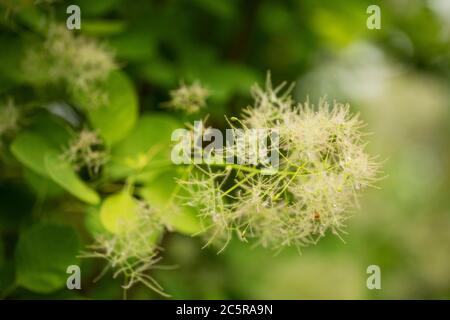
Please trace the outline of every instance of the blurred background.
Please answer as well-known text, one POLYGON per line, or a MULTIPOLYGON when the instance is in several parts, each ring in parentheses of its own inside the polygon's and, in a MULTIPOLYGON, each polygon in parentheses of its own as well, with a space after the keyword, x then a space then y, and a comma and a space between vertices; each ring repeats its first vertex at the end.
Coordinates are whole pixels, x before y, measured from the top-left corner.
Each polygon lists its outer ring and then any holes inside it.
MULTIPOLYGON (((17 24, 29 28, 49 18, 65 23, 67 5, 78 4, 81 9, 81 34, 101 40, 115 52, 120 65, 132 80, 138 92, 140 111, 168 112, 160 104, 169 99, 168 92, 183 81, 200 80, 212 93, 207 113, 215 127, 224 127, 224 115, 232 116, 251 103, 249 87, 256 82, 263 83, 267 70, 271 71, 274 82, 295 81, 294 97, 301 102, 308 98, 315 102, 322 96, 350 103, 352 112, 360 112, 370 133, 368 149, 385 161, 384 168, 385 178, 377 184, 379 188, 366 191, 360 201, 361 207, 349 221, 343 241, 330 234, 316 245, 302 250, 288 249, 278 253, 235 241, 219 256, 214 248, 202 249, 203 240, 177 234, 167 235, 163 241, 165 264, 178 265, 176 270, 154 272, 154 276, 174 299, 448 299, 450 295, 450 64, 450 0, 350 0, 342 1, 292 0, 285 1, 185 0, 19 1, 1 0, 0 49, 0 93, 3 97, 15 82, 21 50, 27 46, 14 31, 17 24), (381 9, 381 29, 369 30, 366 25, 367 7, 376 3, 381 9), (369 290, 366 286, 368 265, 378 265, 381 269, 381 290, 369 290)), ((72 298, 117 299, 122 297, 120 281, 107 276, 95 283, 91 281, 98 269, 96 261, 82 260, 83 291, 58 290, 50 293, 33 292, 10 286, 14 275, 14 247, 23 222, 40 200, 37 191, 26 181, 18 182, 10 176, 10 168, 1 163, 0 180, 0 296, 11 298, 72 298)), ((160 297, 144 287, 136 286, 127 297, 134 299, 156 299, 160 297)), ((68 224, 81 209, 74 206, 64 218, 68 224)), ((80 231, 82 242, 88 244, 90 239, 80 231)))

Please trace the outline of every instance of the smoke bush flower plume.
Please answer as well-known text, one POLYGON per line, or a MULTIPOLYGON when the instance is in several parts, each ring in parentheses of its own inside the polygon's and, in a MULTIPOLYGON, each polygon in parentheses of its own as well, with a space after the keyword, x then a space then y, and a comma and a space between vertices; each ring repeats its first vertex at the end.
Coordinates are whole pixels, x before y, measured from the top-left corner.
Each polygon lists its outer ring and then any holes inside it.
POLYGON ((31 48, 27 53, 24 63, 24 72, 26 72, 31 80, 40 83, 56 83, 63 82, 72 94, 82 94, 88 97, 93 108, 101 106, 108 102, 108 98, 100 87, 111 71, 117 68, 112 52, 102 45, 91 39, 81 36, 76 36, 63 26, 51 25, 46 36, 44 43, 39 46, 31 48))
MULTIPOLYGON (((163 232, 170 229, 170 225, 164 220, 164 213, 171 207, 180 209, 179 204, 195 207, 203 227, 203 233, 207 239, 206 245, 220 245, 222 251, 235 234, 241 241, 251 241, 262 246, 278 249, 288 246, 300 247, 314 244, 329 231, 339 236, 351 211, 358 205, 357 199, 360 191, 376 182, 380 167, 379 163, 366 153, 363 130, 364 124, 357 115, 350 115, 349 106, 335 102, 331 105, 321 98, 317 107, 307 101, 302 104, 294 102, 290 95, 291 88, 285 88, 285 83, 273 88, 269 74, 264 89, 256 85, 252 89, 254 105, 244 110, 241 117, 227 119, 234 143, 229 143, 228 131, 225 146, 208 149, 196 143, 200 137, 196 131, 200 128, 203 134, 213 133, 215 129, 191 126, 186 138, 191 157, 187 157, 187 169, 177 181, 178 185, 165 209, 157 208, 133 197, 133 180, 128 181, 129 187, 122 193, 114 195, 105 200, 100 211, 102 221, 108 232, 96 237, 96 241, 83 256, 102 258, 108 260, 108 267, 114 268, 114 276, 124 276, 125 282, 123 286, 125 291, 138 282, 165 296, 163 289, 147 272, 158 267, 160 249, 157 244, 163 232), (253 157, 262 150, 253 146, 255 133, 265 133, 267 140, 263 145, 262 151, 277 155, 275 164, 264 157, 253 157), (201 153, 200 162, 197 156, 201 153)), ((100 142, 95 133, 83 130, 65 154, 74 164, 79 163, 79 158, 89 159, 90 148, 100 142)), ((96 161, 82 165, 98 168, 96 161)))
POLYGON ((108 159, 108 153, 104 146, 103 142, 97 134, 98 133, 83 128, 70 143, 62 155, 62 158, 70 163, 78 171, 83 168, 87 168, 90 176, 94 176, 98 174, 102 165, 104 165, 108 159))
POLYGON ((155 266, 161 259, 159 255, 160 248, 155 244, 157 239, 161 236, 164 226, 159 215, 147 202, 132 198, 132 201, 136 204, 134 212, 125 219, 121 219, 118 223, 117 229, 115 233, 102 234, 97 236, 93 245, 89 246, 87 251, 81 254, 81 258, 99 258, 104 259, 108 262, 107 266, 98 278, 100 278, 110 268, 114 270, 113 278, 123 276, 124 280, 124 293, 134 285, 140 283, 160 294, 168 297, 164 290, 156 280, 148 274, 149 270, 163 267, 155 266))
MULTIPOLYGON (((359 192, 376 181, 380 166, 373 158, 366 153, 364 138, 366 134, 361 131, 364 125, 357 115, 350 115, 349 106, 335 102, 331 105, 323 98, 316 107, 308 101, 302 104, 294 102, 290 95, 291 88, 286 88, 285 82, 273 89, 269 73, 265 89, 256 85, 251 89, 254 100, 254 106, 245 110, 241 119, 232 118, 229 122, 233 129, 236 122, 245 132, 253 128, 263 128, 277 131, 279 135, 278 147, 273 142, 268 144, 271 151, 279 152, 279 165, 277 170, 267 171, 267 165, 263 163, 249 164, 231 164, 221 161, 198 164, 192 164, 189 177, 178 181, 190 194, 184 198, 184 204, 198 208, 209 239, 208 243, 222 243, 224 248, 234 233, 242 240, 254 239, 264 247, 280 248, 293 245, 299 247, 314 244, 329 230, 337 236, 342 232, 350 211, 358 206, 357 199, 359 192)), ((215 154, 224 155, 228 152, 235 152, 236 147, 228 145, 215 154)))
POLYGON ((201 85, 200 82, 196 81, 190 85, 187 85, 182 82, 178 88, 170 92, 171 100, 164 104, 167 108, 184 111, 188 114, 196 113, 197 112, 206 106, 206 100, 210 94, 208 90, 201 85))

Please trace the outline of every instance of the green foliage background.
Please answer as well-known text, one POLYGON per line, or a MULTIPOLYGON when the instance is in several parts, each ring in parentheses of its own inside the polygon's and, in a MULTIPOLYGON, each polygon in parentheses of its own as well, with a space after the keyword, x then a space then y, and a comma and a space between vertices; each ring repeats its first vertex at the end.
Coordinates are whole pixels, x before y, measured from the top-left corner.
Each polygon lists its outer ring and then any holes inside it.
MULTIPOLYGON (((450 298, 450 155, 449 151, 450 117, 450 9, 445 0, 415 1, 334 1, 300 0, 296 1, 178 0, 152 1, 144 0, 60 1, 2 0, 0 8, 0 102, 4 104, 11 97, 20 106, 33 106, 16 132, 1 137, 0 180, 0 296, 4 298, 99 299, 122 298, 121 281, 107 275, 97 282, 92 282, 102 269, 103 261, 77 259, 78 252, 92 241, 92 234, 102 229, 98 216, 100 199, 116 191, 128 173, 121 165, 125 159, 158 144, 169 147, 170 132, 191 118, 164 109, 161 104, 169 99, 168 92, 183 81, 199 80, 212 91, 208 109, 194 119, 209 114, 213 127, 224 128, 224 115, 235 116, 250 103, 249 87, 256 82, 263 82, 266 70, 271 70, 275 84, 283 80, 296 81, 295 96, 302 102, 308 94, 313 101, 325 94, 330 98, 351 103, 353 112, 359 111, 373 133, 369 148, 384 159, 387 178, 379 183, 380 190, 370 190, 361 200, 361 209, 349 223, 345 243, 330 235, 313 247, 304 249, 301 255, 294 249, 287 249, 278 254, 235 241, 219 256, 215 248, 201 249, 204 242, 190 235, 197 230, 195 214, 188 212, 180 218, 166 214, 178 233, 166 234, 162 241, 164 264, 178 265, 177 270, 155 271, 153 275, 173 298, 201 299, 230 298, 280 299, 321 298, 357 299, 450 298), (25 50, 42 35, 42 26, 51 21, 65 23, 68 4, 79 4, 82 15, 81 34, 102 40, 115 52, 121 68, 108 78, 106 89, 112 97, 106 109, 85 113, 73 108, 76 104, 62 90, 31 87, 21 67, 25 50), (55 153, 76 129, 66 120, 47 111, 50 104, 64 105, 85 122, 100 130, 111 149, 113 161, 105 167, 104 177, 112 183, 107 188, 96 188, 95 182, 86 182, 68 166, 61 166, 55 153), (79 263, 82 271, 82 291, 65 289, 66 266, 79 263), (373 264, 380 265, 382 273, 382 290, 366 289, 366 267, 373 264), (366 8, 374 2, 381 6, 382 30, 368 30, 366 8)), ((143 196, 155 203, 163 203, 174 187, 172 177, 178 173, 149 168, 140 179, 145 189, 143 196)), ((127 296, 133 299, 161 298, 144 287, 136 286, 127 296)))

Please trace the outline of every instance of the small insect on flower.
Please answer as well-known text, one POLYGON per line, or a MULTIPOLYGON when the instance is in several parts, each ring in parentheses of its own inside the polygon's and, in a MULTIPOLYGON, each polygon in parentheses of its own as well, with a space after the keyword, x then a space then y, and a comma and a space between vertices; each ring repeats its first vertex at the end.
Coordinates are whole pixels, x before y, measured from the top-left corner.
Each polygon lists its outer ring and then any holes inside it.
POLYGON ((189 114, 196 113, 201 109, 206 107, 206 100, 209 96, 210 92, 197 81, 188 86, 182 82, 178 88, 174 90, 170 91, 171 100, 163 105, 171 109, 183 111, 189 114))
MULTIPOLYGON (((192 161, 193 174, 189 178, 178 182, 191 194, 184 203, 198 209, 212 243, 216 239, 225 239, 224 248, 234 232, 243 240, 254 239, 262 245, 277 248, 294 245, 298 247, 316 243, 329 230, 333 233, 339 235, 343 228, 351 210, 357 207, 357 195, 365 188, 377 181, 380 165, 376 160, 365 152, 364 134, 361 130, 364 125, 357 115, 350 115, 349 106, 335 102, 330 106, 326 99, 321 99, 317 107, 307 101, 303 104, 294 102, 290 95, 291 87, 284 91, 285 83, 273 89, 269 74, 265 90, 255 85, 252 90, 254 100, 253 107, 246 109, 238 122, 246 129, 261 128, 268 130, 276 130, 279 134, 279 144, 272 150, 279 153, 278 167, 268 176, 264 163, 240 163, 231 165, 223 161, 199 164, 192 161)), ((226 154, 226 148, 217 154, 226 154)))
POLYGON ((316 219, 316 221, 320 220, 320 213, 319 212, 315 212, 313 217, 315 221, 316 219))
POLYGON ((101 167, 107 162, 109 154, 100 138, 96 132, 86 129, 82 129, 77 135, 69 144, 63 153, 62 158, 67 161, 79 172, 83 167, 87 169, 90 176, 97 176, 101 167))

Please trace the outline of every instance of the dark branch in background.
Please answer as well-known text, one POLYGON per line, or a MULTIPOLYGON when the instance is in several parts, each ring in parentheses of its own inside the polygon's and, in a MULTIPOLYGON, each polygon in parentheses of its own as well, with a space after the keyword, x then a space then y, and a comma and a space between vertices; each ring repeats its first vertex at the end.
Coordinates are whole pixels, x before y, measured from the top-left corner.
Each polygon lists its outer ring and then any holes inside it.
POLYGON ((236 37, 232 41, 230 45, 230 49, 228 53, 228 59, 234 61, 239 61, 244 60, 247 54, 250 45, 250 41, 253 31, 259 7, 262 1, 260 0, 256 0, 252 1, 244 1, 242 7, 242 14, 240 18, 240 23, 236 37))

